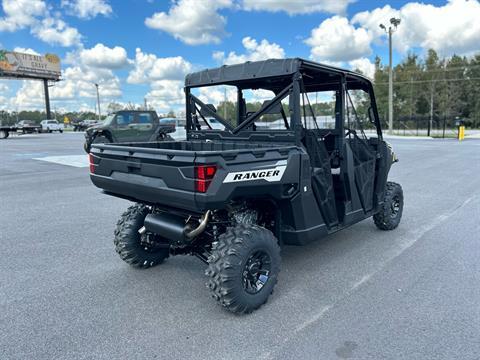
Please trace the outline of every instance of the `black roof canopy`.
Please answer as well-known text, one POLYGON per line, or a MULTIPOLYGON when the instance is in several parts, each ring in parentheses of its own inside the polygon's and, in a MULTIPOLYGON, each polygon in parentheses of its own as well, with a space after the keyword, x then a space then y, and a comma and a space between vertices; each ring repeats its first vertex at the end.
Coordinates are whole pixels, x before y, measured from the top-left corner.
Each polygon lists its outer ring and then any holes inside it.
POLYGON ((190 87, 210 86, 224 84, 234 85, 240 88, 257 88, 270 89, 275 91, 279 91, 289 84, 292 80, 291 76, 298 71, 304 74, 304 83, 307 91, 321 88, 326 90, 330 89, 336 89, 339 85, 340 76, 345 76, 351 88, 362 88, 370 86, 371 83, 369 79, 358 73, 352 71, 299 58, 291 58, 287 59, 270 59, 262 61, 248 62, 232 65, 225 65, 218 68, 208 69, 186 75, 185 86, 190 87))

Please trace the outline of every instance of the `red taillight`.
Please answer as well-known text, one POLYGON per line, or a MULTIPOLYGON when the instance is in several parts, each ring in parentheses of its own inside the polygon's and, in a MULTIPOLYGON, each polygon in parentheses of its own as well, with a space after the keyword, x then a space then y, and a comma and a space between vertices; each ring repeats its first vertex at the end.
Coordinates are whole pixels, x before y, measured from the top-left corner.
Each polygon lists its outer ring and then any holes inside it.
POLYGON ((90 152, 88 155, 89 157, 89 165, 90 173, 93 174, 94 174, 95 170, 95 166, 93 156, 90 152))
POLYGON ((195 190, 198 192, 205 193, 207 190, 211 182, 215 175, 216 171, 216 165, 200 165, 195 167, 195 190))

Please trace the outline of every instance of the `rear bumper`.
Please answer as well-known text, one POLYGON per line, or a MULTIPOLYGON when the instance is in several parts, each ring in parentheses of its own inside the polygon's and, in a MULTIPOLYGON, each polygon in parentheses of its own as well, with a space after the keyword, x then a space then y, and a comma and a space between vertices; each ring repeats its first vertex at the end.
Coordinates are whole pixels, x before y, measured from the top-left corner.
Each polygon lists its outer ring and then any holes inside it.
POLYGON ((125 174, 117 172, 113 172, 110 176, 105 176, 94 174, 90 174, 90 178, 94 185, 104 190, 107 194, 118 197, 153 205, 161 204, 167 206, 191 211, 196 213, 202 210, 196 207, 195 194, 196 193, 177 189, 167 188, 162 179, 155 179, 136 174, 125 174))

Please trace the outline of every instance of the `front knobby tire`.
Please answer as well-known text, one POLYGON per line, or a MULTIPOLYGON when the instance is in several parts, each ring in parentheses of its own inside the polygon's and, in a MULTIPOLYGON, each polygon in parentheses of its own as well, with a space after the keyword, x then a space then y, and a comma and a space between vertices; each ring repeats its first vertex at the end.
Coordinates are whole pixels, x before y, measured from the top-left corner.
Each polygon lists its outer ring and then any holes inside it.
POLYGON ((102 135, 98 135, 93 139, 92 144, 101 144, 110 143, 110 141, 106 136, 102 135))
POLYGON ((206 285, 210 290, 212 297, 230 312, 242 314, 250 313, 266 303, 277 281, 280 268, 281 257, 278 241, 271 231, 259 226, 240 224, 232 228, 228 228, 226 232, 218 237, 218 241, 213 244, 212 253, 208 260, 209 265, 205 273, 209 278, 206 285))
POLYGON ((142 236, 137 232, 144 224, 145 217, 149 212, 149 208, 142 204, 135 204, 127 209, 122 215, 116 226, 114 242, 116 251, 119 254, 120 258, 133 267, 140 268, 148 268, 162 263, 169 255, 169 249, 165 248, 151 247, 142 242, 142 236))
POLYGON ((98 135, 94 137, 94 139, 89 143, 90 142, 85 142, 84 144, 84 148, 85 152, 90 153, 91 149, 91 144, 102 144, 109 143, 111 142, 109 138, 103 135, 98 135))
POLYGON ((392 230, 398 227, 402 217, 404 202, 403 191, 401 186, 397 183, 391 182, 387 182, 384 197, 383 203, 379 211, 373 216, 374 222, 377 227, 382 230, 392 230))

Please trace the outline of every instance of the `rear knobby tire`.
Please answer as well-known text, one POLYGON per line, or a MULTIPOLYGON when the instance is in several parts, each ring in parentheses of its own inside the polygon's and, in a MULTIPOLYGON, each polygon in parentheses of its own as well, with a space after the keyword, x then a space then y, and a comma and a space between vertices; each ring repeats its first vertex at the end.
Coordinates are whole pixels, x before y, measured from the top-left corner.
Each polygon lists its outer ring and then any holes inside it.
POLYGON ((169 255, 169 248, 147 248, 141 242, 141 236, 138 231, 144 224, 144 220, 149 211, 148 207, 142 204, 135 204, 127 209, 122 215, 116 226, 114 242, 116 251, 119 254, 120 258, 130 265, 137 268, 148 268, 162 263, 169 255))
POLYGON ((404 203, 403 192, 402 188, 399 184, 392 182, 387 182, 384 197, 383 203, 379 211, 373 216, 374 222, 377 227, 382 230, 391 230, 395 229, 399 225, 402 215, 404 203))
POLYGON ((217 242, 213 243, 211 255, 208 260, 209 265, 205 273, 209 278, 206 285, 210 289, 212 297, 230 312, 243 314, 252 312, 264 304, 272 292, 277 281, 280 268, 280 248, 274 234, 261 226, 240 224, 232 228, 228 228, 224 234, 220 235, 217 242), (251 281, 252 277, 245 276, 253 274, 246 269, 252 269, 252 260, 259 257, 264 260, 259 261, 261 272, 257 272, 257 281, 251 281), (248 287, 255 283, 257 288, 248 287), (268 272, 263 269, 268 268, 268 272))

